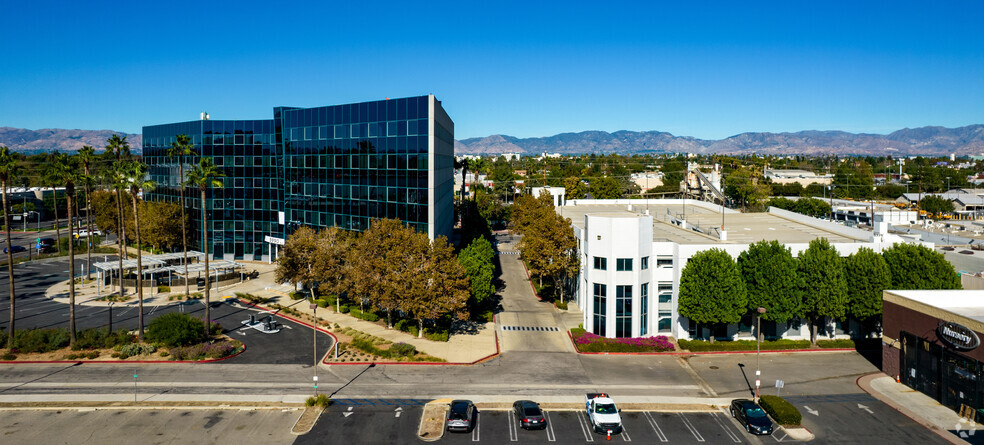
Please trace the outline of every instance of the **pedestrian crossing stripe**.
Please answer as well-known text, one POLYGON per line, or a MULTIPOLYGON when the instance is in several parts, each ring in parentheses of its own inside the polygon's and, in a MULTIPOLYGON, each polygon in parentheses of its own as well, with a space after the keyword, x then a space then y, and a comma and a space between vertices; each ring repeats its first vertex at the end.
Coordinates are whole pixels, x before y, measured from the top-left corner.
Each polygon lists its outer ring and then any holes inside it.
POLYGON ((502 331, 529 331, 552 332, 559 332, 559 328, 552 326, 502 326, 502 331))
POLYGON ((495 253, 498 254, 502 254, 515 255, 519 255, 519 252, 517 251, 499 251, 495 253))

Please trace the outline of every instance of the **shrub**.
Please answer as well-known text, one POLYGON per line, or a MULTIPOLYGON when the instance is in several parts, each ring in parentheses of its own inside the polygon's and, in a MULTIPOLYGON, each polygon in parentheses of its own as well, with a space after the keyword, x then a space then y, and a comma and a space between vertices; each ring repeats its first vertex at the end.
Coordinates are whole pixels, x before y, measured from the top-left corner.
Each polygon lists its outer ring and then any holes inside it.
POLYGON ((303 298, 303 293, 299 291, 294 291, 289 293, 289 297, 293 300, 299 300, 303 298))
POLYGON ((379 316, 373 313, 369 312, 364 312, 354 308, 350 308, 349 314, 357 318, 372 322, 377 322, 380 318, 379 316))
POLYGON ((556 300, 555 302, 555 306, 559 309, 563 310, 567 310, 568 308, 568 302, 566 301, 556 300))
POLYGON ((16 332, 13 347, 25 353, 39 353, 48 352, 66 347, 69 342, 69 333, 67 329, 31 329, 29 330, 21 330, 16 332))
POLYGON ((157 292, 163 293, 170 292, 171 290, 170 286, 164 285, 158 285, 157 290, 159 291, 157 292))
POLYGON ((857 347, 854 341, 850 339, 833 339, 831 340, 818 340, 817 344, 819 348, 837 348, 842 349, 853 348, 857 347))
POLYGON ((7 361, 12 361, 16 360, 17 356, 11 352, 7 352, 2 355, 0 355, 0 360, 7 361))
MULTIPOLYGON (((754 351, 758 348, 756 341, 752 340, 720 341, 713 343, 701 340, 684 340, 677 340, 681 348, 695 352, 718 351, 754 351)), ((810 340, 802 340, 780 339, 779 340, 763 341, 761 344, 761 350, 782 350, 805 349, 810 347, 810 340)))
POLYGON ((587 332, 583 329, 579 328, 571 329, 571 333, 575 344, 578 350, 582 352, 660 352, 673 351, 675 348, 666 336, 645 337, 631 338, 606 338, 587 332))
POLYGON ((270 300, 269 298, 261 297, 257 296, 247 293, 236 292, 235 295, 240 299, 256 304, 267 304, 270 300))
POLYGON ((203 321, 183 313, 172 312, 161 316, 150 322, 146 332, 146 337, 149 341, 162 344, 169 347, 185 346, 205 341, 206 337, 203 331, 203 321))
POLYGON ((403 356, 411 356, 415 355, 417 351, 415 346, 413 345, 400 342, 392 345, 389 349, 392 353, 403 356))
POLYGON ((344 314, 350 312, 350 309, 348 305, 340 305, 339 308, 339 312, 344 314))
POLYGON ((316 300, 316 303, 319 308, 324 308, 328 307, 328 301, 324 299, 320 299, 316 300))
POLYGON ((98 351, 92 351, 86 354, 85 353, 85 357, 91 360, 92 359, 98 358, 100 354, 98 351))
POLYGON ((425 332, 424 337, 429 340, 434 341, 445 342, 449 341, 450 333, 446 329, 442 331, 434 332, 425 332))
POLYGON ((770 414, 777 422, 783 425, 800 425, 802 418, 801 414, 796 407, 784 399, 778 396, 768 395, 762 395, 760 398, 760 404, 764 410, 770 414))
POLYGON ((143 345, 135 343, 122 345, 117 349, 118 357, 125 360, 131 357, 156 352, 156 347, 152 345, 143 345))
POLYGON ((308 407, 318 406, 323 408, 327 408, 332 402, 329 396, 324 394, 320 394, 316 397, 312 396, 307 399, 305 403, 308 407))

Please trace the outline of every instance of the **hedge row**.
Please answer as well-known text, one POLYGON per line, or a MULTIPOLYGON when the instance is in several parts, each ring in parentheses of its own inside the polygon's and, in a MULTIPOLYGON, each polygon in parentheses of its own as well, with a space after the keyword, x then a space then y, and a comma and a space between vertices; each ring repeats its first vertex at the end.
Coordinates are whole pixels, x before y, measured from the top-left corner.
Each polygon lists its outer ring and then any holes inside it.
MULTIPOLYGON (((16 331, 13 345, 7 345, 7 334, 0 330, 0 347, 13 349, 23 353, 44 353, 68 347, 70 338, 68 329, 60 328, 53 329, 33 329, 16 331)), ((95 328, 82 330, 77 332, 74 350, 84 350, 110 348, 132 343, 137 339, 128 331, 122 329, 111 333, 107 328, 95 328)))
MULTIPOLYGON (((755 351, 757 348, 757 341, 751 340, 719 341, 712 343, 702 340, 688 340, 682 339, 678 341, 680 348, 695 352, 722 351, 755 351)), ((777 340, 770 340, 761 342, 761 350, 787 350, 810 349, 810 340, 779 339, 777 340)), ((832 340, 818 340, 817 344, 819 348, 854 348, 855 344, 853 340, 847 339, 836 339, 832 340)))
POLYGON ((763 409, 768 413, 779 423, 783 425, 789 425, 796 426, 800 425, 802 418, 801 414, 796 407, 784 399, 778 396, 768 395, 762 395, 759 402, 763 409))
POLYGON ((379 316, 373 313, 369 312, 364 312, 358 309, 354 308, 349 308, 349 314, 354 317, 368 321, 375 322, 381 318, 379 316))

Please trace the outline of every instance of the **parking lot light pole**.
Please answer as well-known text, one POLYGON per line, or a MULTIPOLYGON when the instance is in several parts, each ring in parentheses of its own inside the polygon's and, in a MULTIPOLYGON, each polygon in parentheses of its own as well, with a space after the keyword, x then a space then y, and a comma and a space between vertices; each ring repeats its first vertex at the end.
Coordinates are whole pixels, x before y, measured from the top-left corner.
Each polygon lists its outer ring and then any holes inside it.
POLYGON ((757 316, 757 327, 756 331, 757 349, 756 362, 757 360, 756 371, 756 378, 755 401, 758 402, 761 382, 760 360, 761 338, 762 340, 761 327, 761 316, 766 313, 766 309, 762 307, 756 308, 757 316))
POLYGON ((314 394, 316 398, 318 394, 318 366, 317 343, 317 326, 318 320, 316 314, 316 310, 318 306, 316 303, 311 303, 310 307, 313 311, 314 316, 313 327, 313 333, 314 367, 314 394))

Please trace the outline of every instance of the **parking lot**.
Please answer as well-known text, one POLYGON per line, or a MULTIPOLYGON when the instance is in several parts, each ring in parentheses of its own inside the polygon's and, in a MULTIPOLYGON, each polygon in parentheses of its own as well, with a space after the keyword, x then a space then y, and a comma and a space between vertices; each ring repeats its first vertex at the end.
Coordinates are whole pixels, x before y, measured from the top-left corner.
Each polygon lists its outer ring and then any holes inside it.
MULTIPOLYGON (((777 431, 775 436, 756 437, 748 434, 725 412, 678 413, 658 412, 622 412, 623 432, 612 436, 611 442, 662 443, 774 443, 786 438, 782 430, 777 431)), ((526 443, 530 444, 547 442, 568 443, 591 443, 606 442, 608 437, 593 431, 585 413, 569 411, 546 412, 548 427, 544 430, 525 430, 520 427, 511 412, 486 410, 481 412, 475 429, 470 433, 445 433, 441 443, 526 443)))

